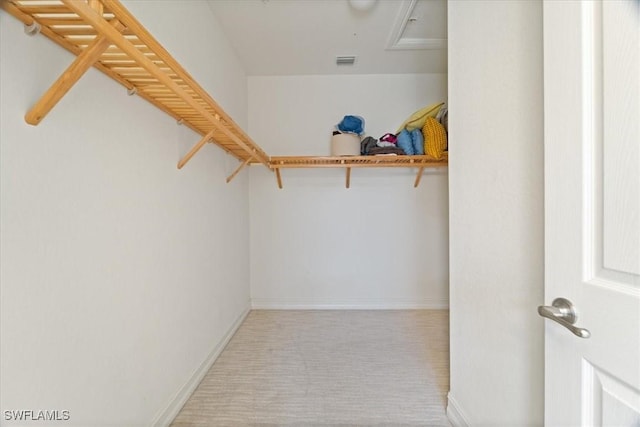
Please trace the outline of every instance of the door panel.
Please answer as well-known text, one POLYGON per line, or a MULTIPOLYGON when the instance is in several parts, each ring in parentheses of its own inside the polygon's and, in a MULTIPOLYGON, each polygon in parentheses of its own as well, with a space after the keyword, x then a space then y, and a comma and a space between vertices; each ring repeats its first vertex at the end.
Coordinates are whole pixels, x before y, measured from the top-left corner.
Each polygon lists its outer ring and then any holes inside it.
POLYGON ((555 297, 563 297, 573 302, 578 312, 577 326, 590 329, 591 339, 580 339, 557 324, 548 321, 545 326, 545 421, 548 426, 640 426, 640 73, 640 2, 635 0, 582 1, 544 1, 545 151, 545 302, 548 306, 555 297))
POLYGON ((637 390, 587 362, 583 360, 583 401, 592 409, 583 415, 583 425, 590 426, 635 426, 640 425, 640 416, 632 403, 638 399, 637 390))
POLYGON ((639 205, 640 179, 627 179, 639 170, 640 154, 639 132, 640 120, 640 53, 638 37, 640 1, 626 1, 606 1, 599 5, 602 9, 602 32, 594 31, 594 50, 602 49, 602 53, 595 56, 602 56, 603 106, 603 139, 608 142, 603 148, 604 174, 603 178, 604 196, 604 265, 607 269, 616 270, 637 275, 640 274, 640 250, 636 242, 640 233, 640 210, 639 205))

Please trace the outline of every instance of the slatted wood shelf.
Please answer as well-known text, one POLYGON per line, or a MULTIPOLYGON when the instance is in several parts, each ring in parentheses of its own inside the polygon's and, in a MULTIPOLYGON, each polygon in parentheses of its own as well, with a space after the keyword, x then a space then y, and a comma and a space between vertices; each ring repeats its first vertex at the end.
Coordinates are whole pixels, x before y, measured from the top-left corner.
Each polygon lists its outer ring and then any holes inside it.
POLYGON ((217 103, 151 35, 118 0, 0 0, 0 7, 28 26, 37 26, 42 34, 78 57, 74 62, 24 117, 29 124, 37 125, 91 65, 104 73, 128 89, 131 95, 135 93, 203 137, 177 165, 181 168, 206 142, 213 142, 230 154, 242 161, 244 165, 258 162, 269 166, 269 157, 233 120, 217 103))
POLYGON ((385 155, 369 156, 335 156, 331 157, 315 156, 277 156, 271 157, 270 168, 275 170, 278 187, 283 188, 280 169, 293 168, 346 168, 346 188, 350 188, 350 174, 351 168, 377 168, 381 167, 404 168, 418 168, 418 172, 414 183, 414 187, 418 186, 425 168, 442 167, 448 166, 448 153, 444 153, 443 157, 439 160, 427 155, 415 156, 389 156, 385 155))
POLYGON ((346 168, 348 189, 351 168, 376 167, 407 167, 419 169, 414 186, 418 186, 424 168, 447 166, 447 157, 438 160, 428 156, 282 157, 269 157, 133 16, 118 0, 0 0, 0 7, 31 28, 35 29, 76 56, 75 60, 24 117, 29 124, 37 125, 90 67, 94 67, 125 87, 132 94, 136 94, 201 135, 201 139, 178 163, 178 168, 183 167, 207 142, 212 142, 241 161, 238 167, 228 178, 227 183, 250 163, 261 163, 275 171, 279 187, 282 188, 280 168, 346 168))

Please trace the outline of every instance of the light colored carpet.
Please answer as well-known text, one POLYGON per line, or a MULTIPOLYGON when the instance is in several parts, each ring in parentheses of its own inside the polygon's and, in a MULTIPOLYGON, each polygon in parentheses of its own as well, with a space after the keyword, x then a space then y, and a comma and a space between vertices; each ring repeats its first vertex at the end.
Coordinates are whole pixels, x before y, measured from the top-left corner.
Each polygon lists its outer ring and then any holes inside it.
POLYGON ((445 413, 446 395, 449 386, 448 311, 442 310, 360 311, 356 310, 300 311, 259 310, 252 311, 173 422, 172 426, 322 425, 449 426, 445 413))

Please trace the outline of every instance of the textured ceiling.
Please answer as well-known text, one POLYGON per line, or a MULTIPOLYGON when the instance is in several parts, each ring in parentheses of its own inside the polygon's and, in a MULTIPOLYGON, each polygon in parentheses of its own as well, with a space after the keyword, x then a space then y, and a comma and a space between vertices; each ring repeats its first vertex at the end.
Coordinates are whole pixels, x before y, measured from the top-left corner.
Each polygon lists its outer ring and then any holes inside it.
POLYGON ((360 11, 352 8, 347 0, 208 0, 213 12, 242 61, 248 75, 367 74, 416 73, 445 73, 447 64, 446 37, 446 0, 378 0, 370 11, 360 11), (353 66, 339 66, 335 64, 336 56, 354 55, 358 58, 353 66))

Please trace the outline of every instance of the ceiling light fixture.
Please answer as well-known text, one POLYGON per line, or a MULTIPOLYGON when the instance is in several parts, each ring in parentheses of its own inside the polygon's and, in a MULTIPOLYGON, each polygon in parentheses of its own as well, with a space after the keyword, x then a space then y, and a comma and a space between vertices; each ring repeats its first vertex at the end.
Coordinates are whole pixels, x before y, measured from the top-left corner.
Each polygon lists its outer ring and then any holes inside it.
POLYGON ((354 9, 358 11, 369 11, 373 8, 377 1, 378 0, 347 0, 349 1, 349 5, 354 9))

